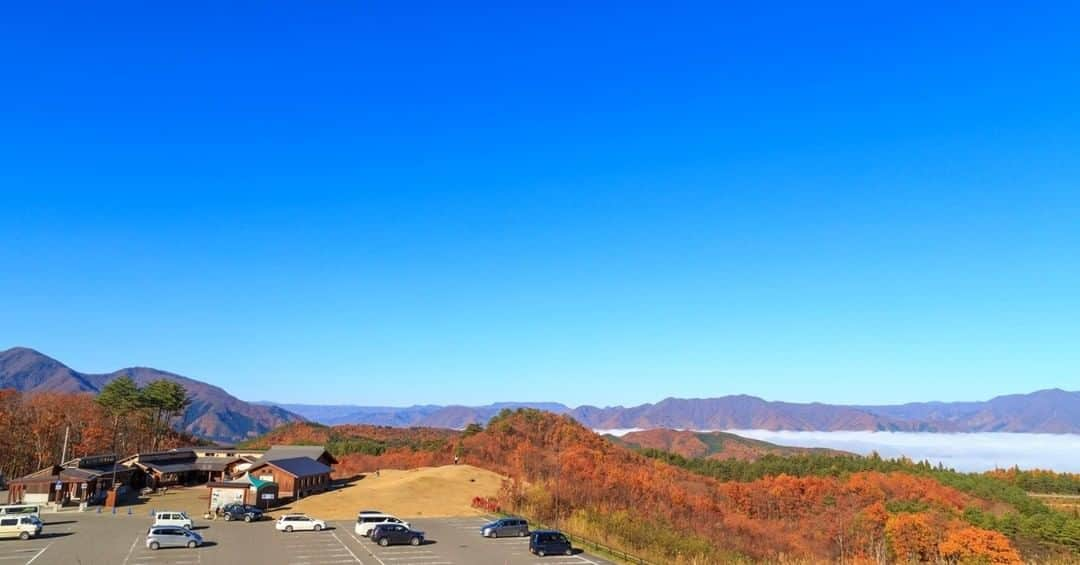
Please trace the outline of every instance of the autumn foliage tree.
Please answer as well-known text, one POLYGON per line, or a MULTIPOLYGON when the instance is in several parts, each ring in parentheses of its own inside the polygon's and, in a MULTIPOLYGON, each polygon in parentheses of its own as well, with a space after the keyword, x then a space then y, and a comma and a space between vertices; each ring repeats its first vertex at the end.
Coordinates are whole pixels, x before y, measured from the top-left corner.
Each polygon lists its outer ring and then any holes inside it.
POLYGON ((967 527, 948 532, 940 545, 940 556, 951 563, 983 563, 1007 565, 1016 565, 1024 563, 1019 554, 1005 536, 999 533, 971 527, 967 527))
POLYGON ((12 390, 0 390, 0 428, 8 432, 0 435, 0 471, 8 478, 18 477, 57 463, 63 459, 103 453, 126 453, 130 450, 143 449, 156 445, 163 448, 194 444, 198 441, 189 435, 171 430, 152 430, 139 416, 140 405, 136 403, 102 403, 91 394, 81 393, 22 393, 12 390), (68 450, 64 453, 64 433, 68 434, 68 450))
POLYGON ((902 563, 927 563, 937 559, 938 551, 938 530, 932 523, 931 517, 924 513, 900 513, 889 518, 886 522, 885 531, 891 553, 895 560, 902 563))

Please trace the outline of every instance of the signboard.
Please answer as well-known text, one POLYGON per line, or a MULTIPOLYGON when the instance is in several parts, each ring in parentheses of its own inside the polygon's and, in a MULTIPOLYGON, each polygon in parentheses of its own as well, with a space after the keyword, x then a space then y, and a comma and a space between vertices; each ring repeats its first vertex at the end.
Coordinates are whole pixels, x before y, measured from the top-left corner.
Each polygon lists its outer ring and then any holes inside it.
POLYGON ((244 490, 235 489, 213 488, 211 492, 211 497, 210 508, 214 509, 222 507, 230 503, 244 503, 244 490))
POLYGON ((259 497, 263 500, 271 500, 271 501, 275 499, 275 495, 272 493, 264 493, 259 497))

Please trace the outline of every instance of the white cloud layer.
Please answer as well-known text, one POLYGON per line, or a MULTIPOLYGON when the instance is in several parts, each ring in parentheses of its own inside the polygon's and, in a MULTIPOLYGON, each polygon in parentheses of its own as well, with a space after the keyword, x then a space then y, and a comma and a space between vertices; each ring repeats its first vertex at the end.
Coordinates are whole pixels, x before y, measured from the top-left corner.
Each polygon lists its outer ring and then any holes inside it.
MULTIPOLYGON (((806 431, 723 430, 739 435, 782 445, 805 447, 827 447, 866 455, 874 451, 887 458, 905 456, 916 461, 927 460, 963 471, 984 471, 999 467, 1043 468, 1064 472, 1080 472, 1080 434, 967 433, 955 434, 931 433, 851 431, 824 432, 806 431)), ((634 430, 598 430, 598 432, 622 435, 634 430)))

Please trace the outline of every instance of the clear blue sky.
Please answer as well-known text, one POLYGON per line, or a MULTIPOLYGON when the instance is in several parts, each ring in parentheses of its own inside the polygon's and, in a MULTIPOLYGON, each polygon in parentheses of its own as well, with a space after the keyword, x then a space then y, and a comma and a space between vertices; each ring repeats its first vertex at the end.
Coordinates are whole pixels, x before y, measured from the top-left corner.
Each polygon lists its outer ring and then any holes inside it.
POLYGON ((245 399, 382 405, 542 400, 609 405, 743 393, 781 400, 874 403, 982 398, 1049 387, 1080 389, 1080 47, 1070 4, 949 3, 650 4, 620 1, 512 3, 209 2, 10 6, 0 26, 0 346, 32 346, 86 372, 145 364, 210 381, 245 399))

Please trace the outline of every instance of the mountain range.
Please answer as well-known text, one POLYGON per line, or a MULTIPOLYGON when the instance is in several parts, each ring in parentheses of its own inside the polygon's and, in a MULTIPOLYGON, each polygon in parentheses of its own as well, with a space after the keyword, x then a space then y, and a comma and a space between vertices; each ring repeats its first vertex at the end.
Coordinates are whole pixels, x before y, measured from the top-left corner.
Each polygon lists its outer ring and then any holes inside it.
POLYGON ((45 391, 98 393, 107 382, 126 374, 141 386, 156 379, 168 379, 184 385, 193 401, 178 424, 186 431, 214 441, 234 442, 260 435, 284 423, 307 420, 325 424, 367 424, 400 427, 421 426, 460 429, 472 423, 485 423, 503 409, 535 408, 559 414, 567 414, 593 430, 648 429, 723 430, 756 429, 804 431, 866 430, 873 431, 979 432, 1080 433, 1080 392, 1055 389, 996 397, 986 401, 960 402, 932 402, 877 406, 864 406, 777 402, 746 395, 691 399, 668 398, 659 402, 628 407, 569 406, 554 402, 505 402, 479 406, 427 405, 400 407, 344 405, 313 405, 242 401, 218 387, 180 375, 146 367, 134 367, 103 374, 81 373, 33 349, 17 347, 0 352, 0 387, 27 392, 45 391))
POLYGON ((200 437, 221 442, 234 442, 263 434, 284 423, 303 420, 303 418, 280 407, 253 404, 237 399, 218 387, 190 378, 151 368, 133 367, 102 374, 81 373, 35 350, 23 347, 16 347, 0 352, 0 388, 11 388, 25 392, 97 393, 111 380, 125 375, 131 378, 140 386, 159 379, 174 381, 185 387, 192 401, 178 423, 180 428, 200 437))
POLYGON ((583 424, 597 430, 638 429, 736 430, 755 429, 806 431, 864 430, 869 431, 1076 433, 1080 433, 1080 392, 1048 389, 1026 394, 1001 396, 985 401, 961 402, 935 402, 877 406, 836 405, 817 403, 774 402, 747 395, 738 395, 700 399, 669 398, 656 403, 627 407, 569 406, 557 403, 499 403, 473 407, 453 406, 368 407, 343 405, 330 406, 287 404, 277 405, 310 420, 331 425, 349 423, 400 426, 420 426, 462 428, 471 423, 484 423, 504 408, 533 407, 571 416, 583 424))

